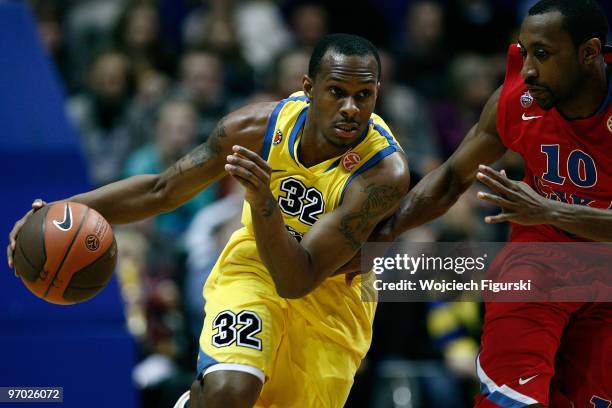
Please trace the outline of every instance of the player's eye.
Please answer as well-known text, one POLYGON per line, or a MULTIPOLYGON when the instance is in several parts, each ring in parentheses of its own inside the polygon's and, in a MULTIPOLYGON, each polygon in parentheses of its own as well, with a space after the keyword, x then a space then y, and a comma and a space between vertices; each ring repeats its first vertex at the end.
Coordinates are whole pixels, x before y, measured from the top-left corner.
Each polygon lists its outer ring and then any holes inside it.
POLYGON ((358 93, 358 98, 363 99, 367 98, 373 94, 368 90, 363 90, 358 93))
POLYGON ((542 59, 549 55, 548 54, 547 52, 541 49, 537 49, 534 53, 534 56, 539 59, 542 59))
POLYGON ((341 89, 332 86, 332 87, 329 88, 331 94, 336 97, 340 97, 344 95, 343 91, 341 89))

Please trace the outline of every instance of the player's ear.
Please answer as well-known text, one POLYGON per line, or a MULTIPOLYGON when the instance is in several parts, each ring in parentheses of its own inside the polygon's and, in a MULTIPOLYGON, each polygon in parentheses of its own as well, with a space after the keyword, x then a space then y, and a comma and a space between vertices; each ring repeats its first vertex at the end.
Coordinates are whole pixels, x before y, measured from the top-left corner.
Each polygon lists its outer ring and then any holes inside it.
POLYGON ((302 79, 303 89, 304 94, 310 99, 312 99, 312 93, 314 85, 314 81, 307 75, 304 75, 302 79))
POLYGON ((592 64, 602 52, 602 46, 600 40, 597 38, 591 38, 583 43, 579 48, 579 52, 581 57, 581 61, 586 65, 592 64))

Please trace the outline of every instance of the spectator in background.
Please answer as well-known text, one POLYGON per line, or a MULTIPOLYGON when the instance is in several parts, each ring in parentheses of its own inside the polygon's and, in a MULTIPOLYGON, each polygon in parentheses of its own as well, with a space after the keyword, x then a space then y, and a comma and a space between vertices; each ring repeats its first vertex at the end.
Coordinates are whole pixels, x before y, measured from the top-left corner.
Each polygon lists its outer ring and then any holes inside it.
POLYGON ((183 32, 184 36, 184 41, 187 46, 199 46, 206 37, 207 26, 213 21, 220 19, 225 20, 232 25, 238 39, 236 43, 240 45, 241 54, 246 60, 249 66, 253 68, 257 74, 262 74, 278 53, 286 48, 291 42, 291 35, 283 20, 279 9, 273 2, 266 0, 240 2, 236 0, 201 0, 202 5, 191 12, 185 20, 183 32))
POLYGON ((199 142, 203 142, 213 130, 217 122, 226 112, 227 101, 225 97, 224 86, 224 69, 222 61, 217 54, 203 50, 191 50, 184 53, 180 62, 180 83, 177 93, 190 99, 197 109, 198 116, 197 137, 199 142))
POLYGON ((328 33, 328 15, 327 11, 322 4, 315 2, 304 2, 296 6, 291 12, 290 20, 291 26, 294 36, 294 47, 300 48, 310 56, 315 45, 322 37, 328 33))
POLYGON ((429 117, 428 103, 410 88, 395 81, 396 73, 395 62, 387 52, 380 51, 381 65, 381 83, 376 111, 386 119, 396 138, 405 151, 411 166, 411 181, 416 182, 424 175, 431 171, 441 164, 440 156, 429 117))
POLYGON ((132 147, 132 142, 126 124, 126 110, 131 97, 131 77, 129 61, 125 55, 115 51, 106 51, 99 54, 94 60, 88 73, 88 86, 86 90, 70 99, 68 105, 68 111, 79 132, 83 149, 88 163, 90 179, 95 186, 103 185, 116 180, 120 177, 123 161, 132 147))
POLYGON ((278 101, 288 97, 289 95, 302 89, 302 80, 304 75, 308 70, 308 66, 310 55, 300 49, 296 49, 282 53, 277 57, 266 81, 267 84, 266 89, 254 97, 259 101, 278 101))
POLYGON ((90 0, 81 2, 73 1, 66 9, 66 36, 69 47, 69 76, 77 88, 87 87, 87 73, 91 63, 99 53, 113 47, 112 33, 122 12, 125 0, 90 0))
POLYGON ((405 18, 405 36, 398 45, 394 47, 400 74, 400 80, 414 89, 423 97, 429 100, 435 100, 441 98, 447 92, 447 85, 445 75, 449 57, 448 48, 445 42, 444 19, 444 8, 436 0, 417 0, 408 7, 405 18))
POLYGON ((159 16, 154 2, 149 0, 132 0, 123 11, 114 30, 114 42, 116 47, 130 58, 134 74, 138 78, 142 73, 154 70, 169 74, 173 72, 172 63, 174 59, 159 36, 159 16))
POLYGON ((205 39, 204 29, 207 20, 222 19, 230 19, 234 24, 236 5, 236 0, 202 0, 200 5, 194 8, 186 17, 183 24, 183 40, 185 45, 189 47, 196 47, 202 43, 205 39))
POLYGON ((242 51, 231 15, 224 14, 216 15, 212 13, 208 13, 198 18, 198 30, 191 33, 189 37, 186 36, 185 41, 186 45, 192 48, 207 49, 217 53, 222 60, 225 70, 224 69, 225 85, 229 95, 234 98, 247 96, 254 90, 254 72, 244 57, 242 51))
POLYGON ((494 73, 486 57, 473 54, 457 56, 451 64, 449 75, 451 83, 449 98, 436 104, 432 108, 432 120, 445 158, 451 154, 461 142, 468 130, 478 121, 480 113, 489 96, 493 93, 497 86, 494 73))
POLYGON ((70 80, 70 76, 68 56, 65 40, 64 25, 64 9, 60 7, 56 0, 29 0, 30 6, 36 18, 38 31, 44 47, 48 54, 53 60, 66 88, 69 92, 74 88, 74 84, 70 80))
MULTIPOLYGON (((147 174, 160 173, 192 149, 196 143, 196 128, 198 119, 195 108, 187 101, 175 99, 171 99, 162 106, 157 120, 155 137, 154 141, 139 149, 130 155, 126 163, 123 176, 127 177, 139 174, 147 174)), ((156 231, 170 239, 177 237, 184 232, 196 212, 203 207, 216 199, 215 188, 203 191, 183 206, 171 212, 162 214, 155 218, 156 231)))
POLYGON ((448 13, 454 17, 447 20, 449 47, 457 52, 474 52, 489 55, 501 52, 505 55, 509 40, 511 30, 516 21, 513 8, 504 9, 497 4, 497 8, 491 0, 450 0, 448 13))
POLYGON ((259 0, 257 1, 243 2, 235 9, 234 20, 245 58, 258 74, 262 75, 277 55, 291 44, 291 34, 284 21, 278 6, 269 0, 259 0))

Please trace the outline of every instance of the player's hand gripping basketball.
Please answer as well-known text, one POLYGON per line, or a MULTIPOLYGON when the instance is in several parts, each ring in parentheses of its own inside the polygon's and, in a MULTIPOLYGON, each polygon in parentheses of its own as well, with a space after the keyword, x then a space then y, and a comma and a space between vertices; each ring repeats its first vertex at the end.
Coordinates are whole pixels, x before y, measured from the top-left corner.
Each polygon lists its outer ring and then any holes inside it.
MULTIPOLYGON (((23 217, 15 223, 12 229, 9 234, 9 244, 7 247, 7 256, 8 264, 11 269, 14 269, 13 259, 13 255, 16 247, 16 240, 20 229, 27 221, 31 217, 34 212, 40 209, 47 204, 41 199, 35 199, 32 204, 32 209, 23 217)), ((15 269, 15 277, 19 276, 18 275, 15 269)))
POLYGON ((502 211, 499 215, 485 217, 485 223, 494 224, 508 221, 524 225, 537 225, 547 223, 550 205, 550 201, 540 195, 524 182, 511 180, 507 178, 505 172, 499 172, 485 165, 480 165, 477 175, 478 180, 493 190, 497 194, 493 194, 482 192, 478 192, 478 198, 501 207, 502 211))
POLYGON ((257 154, 241 146, 233 146, 233 154, 227 157, 226 171, 246 188, 245 199, 250 204, 253 209, 264 212, 271 211, 270 207, 270 203, 275 204, 276 202, 269 186, 272 170, 267 162, 257 154))

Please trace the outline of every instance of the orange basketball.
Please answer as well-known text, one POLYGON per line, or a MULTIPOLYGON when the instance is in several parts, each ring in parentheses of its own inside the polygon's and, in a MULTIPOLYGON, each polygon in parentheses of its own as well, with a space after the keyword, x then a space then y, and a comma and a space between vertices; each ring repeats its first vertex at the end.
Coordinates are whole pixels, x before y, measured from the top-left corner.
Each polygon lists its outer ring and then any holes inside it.
POLYGON ((19 231, 14 256, 14 266, 27 288, 40 298, 55 304, 72 304, 90 299, 102 290, 110 280, 116 264, 117 248, 111 226, 98 212, 82 204, 71 202, 63 202, 44 207, 34 213, 19 231))

